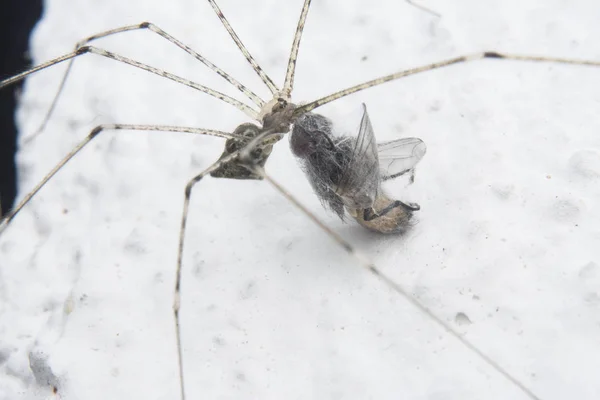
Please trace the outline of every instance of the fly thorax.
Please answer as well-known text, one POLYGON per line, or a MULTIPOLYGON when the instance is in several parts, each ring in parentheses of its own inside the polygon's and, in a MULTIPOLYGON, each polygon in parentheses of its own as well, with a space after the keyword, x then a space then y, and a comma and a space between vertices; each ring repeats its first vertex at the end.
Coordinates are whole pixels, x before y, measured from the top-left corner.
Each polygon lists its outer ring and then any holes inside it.
POLYGON ((308 113, 298 117, 294 124, 290 137, 290 147, 295 156, 305 159, 314 154, 321 149, 331 148, 332 144, 331 136, 332 122, 327 118, 321 115, 313 113, 308 113))

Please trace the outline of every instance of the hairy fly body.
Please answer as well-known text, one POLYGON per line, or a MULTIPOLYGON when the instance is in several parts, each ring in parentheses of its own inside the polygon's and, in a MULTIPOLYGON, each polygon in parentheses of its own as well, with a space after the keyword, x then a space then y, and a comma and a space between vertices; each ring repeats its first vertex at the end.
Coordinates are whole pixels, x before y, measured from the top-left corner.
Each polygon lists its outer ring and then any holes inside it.
POLYGON ((381 186, 382 181, 397 177, 413 170, 425 153, 426 149, 424 142, 416 138, 405 138, 384 143, 377 145, 370 120, 364 103, 363 114, 357 136, 335 135, 332 121, 321 115, 313 113, 304 114, 296 120, 290 136, 291 151, 296 155, 314 190, 324 206, 332 210, 343 220, 346 212, 365 228, 382 233, 402 233, 408 228, 413 212, 419 210, 419 206, 392 199, 387 196, 381 186), (380 164, 380 156, 384 162, 380 164))

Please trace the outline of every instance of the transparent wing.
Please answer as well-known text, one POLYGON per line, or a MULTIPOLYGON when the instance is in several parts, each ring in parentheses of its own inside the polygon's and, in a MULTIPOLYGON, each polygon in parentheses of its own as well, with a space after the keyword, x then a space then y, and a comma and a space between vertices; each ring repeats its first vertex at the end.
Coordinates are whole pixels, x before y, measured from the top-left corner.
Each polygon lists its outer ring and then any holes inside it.
POLYGON ((377 145, 380 169, 379 169, 382 180, 392 179, 412 170, 424 156, 426 152, 426 145, 421 139, 415 138, 404 138, 396 140, 381 143, 377 145))
POLYGON ((352 152, 336 191, 340 196, 353 199, 360 202, 370 199, 374 200, 377 193, 380 178, 379 173, 378 149, 372 127, 365 104, 363 104, 363 116, 361 121, 358 135, 354 142, 352 152))

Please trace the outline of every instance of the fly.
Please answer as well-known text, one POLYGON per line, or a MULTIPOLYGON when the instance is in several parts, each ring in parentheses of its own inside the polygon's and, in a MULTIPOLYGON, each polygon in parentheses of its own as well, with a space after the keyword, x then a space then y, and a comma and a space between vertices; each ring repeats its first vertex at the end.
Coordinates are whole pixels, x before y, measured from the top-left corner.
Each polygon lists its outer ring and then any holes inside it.
POLYGON ((414 212, 420 209, 418 204, 404 202, 390 198, 382 188, 382 182, 412 172, 426 152, 426 144, 419 138, 404 138, 377 144, 366 106, 363 103, 363 113, 357 137, 334 135, 334 126, 331 120, 319 114, 309 113, 300 116, 295 123, 290 136, 290 143, 292 151, 299 160, 302 168, 323 206, 333 211, 344 221, 346 214, 354 218, 359 224, 370 230, 387 234, 405 232, 410 226, 410 222, 414 212))

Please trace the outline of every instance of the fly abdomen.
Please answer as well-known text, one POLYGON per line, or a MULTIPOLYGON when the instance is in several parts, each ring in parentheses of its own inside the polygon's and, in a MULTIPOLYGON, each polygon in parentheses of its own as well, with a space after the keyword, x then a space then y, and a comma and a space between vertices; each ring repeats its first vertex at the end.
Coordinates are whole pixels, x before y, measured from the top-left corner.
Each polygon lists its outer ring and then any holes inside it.
POLYGON ((381 192, 374 202, 371 212, 378 214, 370 217, 366 209, 354 209, 346 208, 349 214, 362 226, 370 230, 386 234, 403 233, 411 226, 410 222, 412 217, 413 212, 419 206, 411 205, 407 205, 401 202, 391 199, 381 192))

